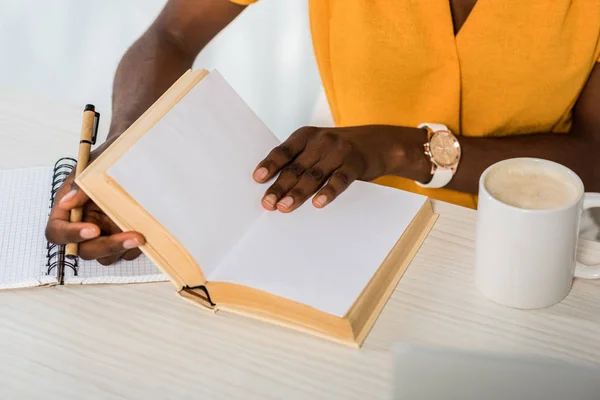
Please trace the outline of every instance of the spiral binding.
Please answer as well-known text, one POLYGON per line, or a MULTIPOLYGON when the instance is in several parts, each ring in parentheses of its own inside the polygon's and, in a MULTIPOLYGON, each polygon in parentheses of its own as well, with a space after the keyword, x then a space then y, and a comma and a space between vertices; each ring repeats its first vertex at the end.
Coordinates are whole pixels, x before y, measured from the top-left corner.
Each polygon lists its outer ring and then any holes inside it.
MULTIPOLYGON (((47 242, 47 266, 46 276, 55 272, 60 283, 63 283, 65 267, 71 268, 75 276, 77 276, 78 270, 78 259, 70 260, 65 257, 65 245, 52 244, 47 242)), ((50 210, 53 206, 56 194, 71 172, 75 168, 76 160, 68 157, 58 159, 54 166, 52 182, 51 187, 50 210)))

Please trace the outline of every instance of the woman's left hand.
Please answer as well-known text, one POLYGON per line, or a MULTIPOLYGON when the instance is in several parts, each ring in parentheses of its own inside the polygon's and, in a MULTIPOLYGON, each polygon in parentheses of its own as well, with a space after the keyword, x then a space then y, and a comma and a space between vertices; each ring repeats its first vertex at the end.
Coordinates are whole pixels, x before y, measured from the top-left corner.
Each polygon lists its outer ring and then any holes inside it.
POLYGON ((426 140, 426 132, 421 129, 382 125, 371 125, 339 128, 326 128, 304 127, 293 133, 285 142, 273 149, 265 159, 259 163, 253 175, 254 179, 260 183, 266 182, 281 171, 277 179, 267 190, 262 200, 263 208, 288 212, 297 208, 316 192, 312 202, 315 207, 322 208, 331 202, 355 180, 369 181, 385 175, 396 175, 425 182, 430 178, 430 164, 423 152, 423 145, 426 140))

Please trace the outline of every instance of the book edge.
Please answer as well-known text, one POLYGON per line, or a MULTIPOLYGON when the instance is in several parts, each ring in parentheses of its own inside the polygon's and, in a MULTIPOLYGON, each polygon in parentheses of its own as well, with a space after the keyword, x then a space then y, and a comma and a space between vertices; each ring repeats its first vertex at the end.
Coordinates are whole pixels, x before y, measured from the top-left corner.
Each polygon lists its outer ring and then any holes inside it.
MULTIPOLYGON (((431 201, 428 197, 419 212, 420 214, 425 207, 429 212, 429 216, 426 223, 422 224, 422 227, 415 240, 405 249, 406 253, 396 263, 398 266, 391 279, 387 284, 379 296, 373 309, 368 316, 362 328, 357 332, 355 332, 355 339, 359 346, 361 346, 375 324, 401 279, 416 255, 438 219, 439 215, 433 212, 431 201)), ((351 315, 356 306, 365 294, 371 281, 365 288, 345 317, 349 320, 352 326, 351 315)), ((402 247, 397 247, 398 244, 388 253, 388 257, 397 251, 402 251, 402 247)), ((404 234, 397 240, 400 242, 404 236, 404 234)), ((414 222, 418 215, 417 213, 412 221, 414 222)), ((405 233, 411 228, 409 224, 405 233)), ((388 260, 386 259, 380 267, 384 265, 388 260)), ((372 276, 375 278, 377 273, 372 276)))
MULTIPOLYGON (((97 194, 104 189, 120 192, 121 198, 126 198, 128 203, 141 210, 153 220, 162 236, 166 237, 183 248, 179 242, 174 238, 124 190, 115 182, 110 177, 107 172, 117 159, 139 140, 157 123, 197 84, 210 73, 205 69, 194 70, 188 70, 175 82, 118 138, 95 160, 84 171, 76 180, 80 188, 124 231, 132 228, 125 218, 121 218, 106 201, 101 201, 97 194), (142 129, 139 125, 145 120, 155 116, 161 102, 172 101, 164 106, 163 113, 142 133, 136 132, 142 129), (183 84, 187 84, 178 97, 175 88, 183 84), (173 99, 169 99, 169 96, 177 96, 173 99), (115 157, 114 151, 118 152, 115 157), (131 136, 137 133, 136 137, 131 136)), ((178 290, 189 285, 194 286, 197 282, 189 282, 171 265, 165 260, 147 243, 139 248, 163 273, 165 273, 178 290)), ((205 284, 206 280, 202 269, 193 261, 199 271, 199 280, 205 284)), ((184 248, 183 254, 187 260, 194 261, 184 248)))

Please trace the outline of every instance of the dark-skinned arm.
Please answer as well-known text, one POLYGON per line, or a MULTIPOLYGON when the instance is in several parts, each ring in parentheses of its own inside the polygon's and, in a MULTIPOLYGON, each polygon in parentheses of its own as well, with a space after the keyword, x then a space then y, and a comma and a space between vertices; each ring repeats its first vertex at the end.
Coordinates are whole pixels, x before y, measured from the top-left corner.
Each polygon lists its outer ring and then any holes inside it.
MULTIPOLYGON (((92 153, 92 159, 96 157, 115 139, 122 133, 186 71, 190 68, 201 49, 245 8, 226 0, 170 0, 150 27, 131 47, 124 55, 117 69, 113 90, 113 111, 108 139, 92 153)), ((84 259, 96 259, 104 265, 109 265, 120 259, 131 260, 140 255, 139 246, 145 243, 144 237, 136 232, 123 232, 80 190, 73 183, 73 176, 70 176, 59 190, 46 227, 46 237, 52 244, 79 243, 79 255, 84 259), (73 223, 69 221, 70 209, 83 206, 83 222, 73 223)))
POLYGON ((574 108, 572 130, 567 134, 561 134, 541 133, 529 135, 489 138, 458 137, 463 151, 463 156, 458 170, 448 187, 460 191, 477 194, 479 177, 487 167, 494 163, 505 159, 517 157, 532 157, 546 159, 560 163, 573 170, 583 181, 587 191, 600 192, 600 133, 600 64, 597 63, 574 108))
POLYGON ((118 67, 113 84, 113 95, 112 118, 109 137, 118 136, 126 129, 164 93, 186 70, 190 69, 199 52, 245 8, 228 0, 170 0, 150 27, 128 50, 123 57, 118 67))
MULTIPOLYGON (((304 127, 293 133, 289 139, 274 149, 259 163, 254 172, 254 180, 264 183, 281 172, 273 184, 266 191, 261 202, 265 209, 292 212, 314 194, 312 202, 315 207, 323 207, 336 199, 355 179, 369 181, 385 175, 395 175, 422 182, 431 180, 431 164, 424 154, 423 145, 426 140, 426 132, 419 128, 383 125, 372 125, 336 128, 304 127)), ((567 166, 580 176, 588 191, 600 192, 600 167, 597 160, 600 153, 600 65, 596 64, 574 108, 572 128, 568 134, 544 133, 487 138, 459 137, 463 155, 457 171, 447 188, 473 194, 477 193, 479 177, 488 166, 505 159, 517 157, 531 157, 547 159, 567 166)))

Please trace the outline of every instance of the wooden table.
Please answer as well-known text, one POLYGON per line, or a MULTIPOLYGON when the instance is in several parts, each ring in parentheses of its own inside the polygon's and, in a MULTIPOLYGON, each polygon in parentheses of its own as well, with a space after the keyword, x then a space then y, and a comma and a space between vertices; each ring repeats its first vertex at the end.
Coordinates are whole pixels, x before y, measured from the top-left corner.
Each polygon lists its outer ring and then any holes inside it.
MULTIPOLYGON (((399 341, 496 352, 534 354, 565 360, 581 360, 600 365, 600 281, 576 280, 569 298, 554 307, 533 311, 520 311, 499 306, 482 297, 473 286, 473 261, 475 212, 442 203, 434 203, 440 218, 388 303, 361 350, 354 350, 303 334, 236 316, 205 312, 179 299, 170 283, 132 285, 40 288, 0 292, 0 398, 91 398, 114 399, 133 398, 246 399, 389 398, 392 386, 392 346, 399 341)), ((51 164, 57 157, 76 150, 82 110, 7 90, 0 90, 0 168, 51 164)), ((583 241, 581 253, 585 262, 600 262, 600 245, 583 241)))

